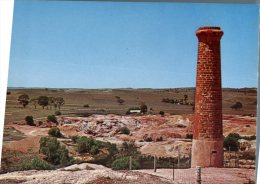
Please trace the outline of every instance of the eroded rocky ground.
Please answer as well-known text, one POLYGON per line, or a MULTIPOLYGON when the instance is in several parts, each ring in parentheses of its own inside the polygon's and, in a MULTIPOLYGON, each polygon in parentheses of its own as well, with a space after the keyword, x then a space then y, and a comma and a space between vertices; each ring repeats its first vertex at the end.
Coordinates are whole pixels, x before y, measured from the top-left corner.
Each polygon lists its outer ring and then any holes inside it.
MULTIPOLYGON (((177 157, 179 150, 184 157, 190 155, 191 141, 187 135, 192 134, 193 115, 167 115, 163 116, 157 115, 130 116, 108 115, 93 115, 88 117, 74 117, 62 116, 58 118, 59 123, 59 127, 66 139, 60 141, 67 142, 71 136, 85 136, 92 137, 99 140, 108 141, 119 145, 125 141, 133 140, 140 150, 142 154, 149 155, 155 155, 159 157, 177 157), (128 127, 130 131, 129 136, 119 132, 121 127, 128 127)), ((0 175, 0 182, 6 181, 15 182, 38 183, 72 183, 152 183, 169 183, 172 178, 172 170, 159 170, 155 173, 151 170, 141 170, 137 172, 120 172, 111 170, 107 168, 95 168, 95 170, 87 170, 81 169, 46 171, 30 171, 16 172, 0 175)), ((9 150, 18 151, 25 153, 30 152, 38 152, 39 148, 39 141, 40 137, 48 135, 49 128, 44 124, 41 126, 33 126, 14 124, 10 126, 22 133, 25 138, 22 139, 5 142, 3 147, 4 153, 9 150)), ((224 184, 229 183, 250 183, 254 178, 254 169, 247 169, 224 168, 218 169, 211 168, 203 170, 205 183, 213 183, 211 181, 224 184), (222 172, 223 179, 217 180, 222 172)), ((236 115, 223 115, 224 136, 230 133, 238 133, 242 136, 251 136, 256 134, 256 117, 236 115)), ((194 169, 188 169, 186 170, 176 170, 176 177, 180 177, 179 183, 187 183, 194 179, 194 169)), ((245 150, 255 150, 255 140, 250 141, 245 141, 245 150)), ((248 168, 252 168, 255 162, 244 160, 245 164, 248 168)), ((73 154, 73 149, 69 151, 73 154)))

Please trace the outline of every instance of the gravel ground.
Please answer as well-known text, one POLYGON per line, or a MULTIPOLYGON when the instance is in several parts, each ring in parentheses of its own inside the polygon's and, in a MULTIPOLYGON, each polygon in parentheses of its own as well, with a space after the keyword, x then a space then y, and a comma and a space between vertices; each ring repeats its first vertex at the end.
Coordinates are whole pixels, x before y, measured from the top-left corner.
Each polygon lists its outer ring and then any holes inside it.
MULTIPOLYGON (((255 170, 251 169, 228 168, 227 168, 202 168, 201 171, 201 176, 202 184, 251 184, 255 183, 255 170)), ((174 172, 174 178, 175 184, 194 184, 196 180, 195 169, 193 168, 191 169, 175 169, 174 172)), ((139 170, 136 172, 140 172, 154 175, 171 180, 173 179, 173 170, 171 169, 157 169, 156 173, 152 170, 139 170)))

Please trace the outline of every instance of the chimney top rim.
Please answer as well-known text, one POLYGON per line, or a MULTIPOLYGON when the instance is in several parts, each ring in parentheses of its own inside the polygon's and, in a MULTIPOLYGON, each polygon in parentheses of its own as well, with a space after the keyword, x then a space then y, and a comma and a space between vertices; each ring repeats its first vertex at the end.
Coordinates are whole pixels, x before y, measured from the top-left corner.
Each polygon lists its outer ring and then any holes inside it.
POLYGON ((203 31, 201 30, 205 31, 210 30, 208 31, 213 30, 219 30, 220 32, 221 28, 220 27, 214 26, 202 26, 204 27, 199 27, 197 31, 203 31))

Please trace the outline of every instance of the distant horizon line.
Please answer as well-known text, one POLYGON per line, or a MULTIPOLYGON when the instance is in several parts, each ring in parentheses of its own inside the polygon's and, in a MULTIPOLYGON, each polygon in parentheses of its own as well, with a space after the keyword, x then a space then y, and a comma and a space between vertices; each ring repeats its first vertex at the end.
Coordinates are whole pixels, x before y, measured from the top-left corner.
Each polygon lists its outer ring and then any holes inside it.
MULTIPOLYGON (((136 90, 145 89, 177 89, 185 89, 196 88, 195 86, 193 87, 159 87, 155 88, 151 87, 142 87, 138 88, 132 87, 126 87, 110 88, 105 88, 107 87, 101 88, 93 88, 71 87, 9 87, 8 85, 7 89, 77 89, 94 90, 99 90, 116 89, 122 89, 120 90, 127 89, 132 89, 136 90)), ((257 89, 257 87, 222 87, 222 89, 257 89)))

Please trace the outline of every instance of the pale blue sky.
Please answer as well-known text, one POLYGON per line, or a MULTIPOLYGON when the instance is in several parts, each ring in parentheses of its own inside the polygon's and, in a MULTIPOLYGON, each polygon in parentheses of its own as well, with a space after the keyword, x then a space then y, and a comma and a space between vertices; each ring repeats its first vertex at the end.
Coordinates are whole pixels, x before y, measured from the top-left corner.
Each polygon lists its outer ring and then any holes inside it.
POLYGON ((196 29, 201 26, 220 26, 225 33, 221 41, 222 67, 222 87, 257 87, 258 39, 258 5, 250 5, 175 3, 151 3, 82 2, 60 2, 24 0, 15 0, 11 52, 8 87, 15 87, 100 88, 159 88, 194 87, 196 78, 197 46, 196 29))

